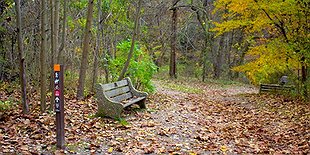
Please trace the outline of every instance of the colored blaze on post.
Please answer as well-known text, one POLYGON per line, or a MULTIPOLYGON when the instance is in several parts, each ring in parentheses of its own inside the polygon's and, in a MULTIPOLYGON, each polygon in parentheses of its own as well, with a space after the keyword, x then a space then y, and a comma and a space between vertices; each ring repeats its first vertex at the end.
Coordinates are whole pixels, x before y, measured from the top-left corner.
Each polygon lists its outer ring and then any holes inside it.
POLYGON ((56 132, 57 148, 60 149, 64 149, 65 144, 64 127, 64 85, 64 72, 63 65, 57 64, 55 64, 54 67, 54 76, 55 82, 54 80, 54 85, 55 99, 54 97, 55 103, 56 121, 56 132))

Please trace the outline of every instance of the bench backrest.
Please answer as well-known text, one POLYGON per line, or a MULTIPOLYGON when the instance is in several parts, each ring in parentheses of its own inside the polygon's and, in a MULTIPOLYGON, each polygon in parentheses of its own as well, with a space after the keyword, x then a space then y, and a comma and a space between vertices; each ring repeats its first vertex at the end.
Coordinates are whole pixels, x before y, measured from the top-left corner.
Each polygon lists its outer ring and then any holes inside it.
POLYGON ((102 87, 104 94, 113 101, 118 102, 132 98, 133 96, 128 85, 128 81, 125 79, 123 80, 112 83, 104 84, 103 83, 102 87))

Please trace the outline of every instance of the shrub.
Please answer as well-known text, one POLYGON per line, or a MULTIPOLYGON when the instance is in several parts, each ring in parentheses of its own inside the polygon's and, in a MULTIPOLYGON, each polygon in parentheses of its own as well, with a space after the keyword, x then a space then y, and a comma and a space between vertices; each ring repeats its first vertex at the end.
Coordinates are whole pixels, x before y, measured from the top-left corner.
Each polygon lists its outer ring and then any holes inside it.
POLYGON ((15 103, 14 102, 10 100, 2 101, 0 99, 0 112, 2 112, 10 110, 15 106, 15 103))
MULTIPOLYGON (((144 47, 142 47, 137 44, 135 44, 133 57, 131 59, 130 64, 127 71, 125 75, 126 76, 130 77, 134 85, 137 89, 141 89, 148 92, 153 92, 155 88, 152 83, 151 79, 156 71, 157 67, 153 62, 147 51, 144 47)), ((115 57, 115 59, 110 59, 109 62, 109 70, 113 81, 116 81, 119 75, 122 70, 127 59, 131 44, 131 40, 126 40, 128 41, 123 41, 118 44, 117 49, 117 53, 115 57)))

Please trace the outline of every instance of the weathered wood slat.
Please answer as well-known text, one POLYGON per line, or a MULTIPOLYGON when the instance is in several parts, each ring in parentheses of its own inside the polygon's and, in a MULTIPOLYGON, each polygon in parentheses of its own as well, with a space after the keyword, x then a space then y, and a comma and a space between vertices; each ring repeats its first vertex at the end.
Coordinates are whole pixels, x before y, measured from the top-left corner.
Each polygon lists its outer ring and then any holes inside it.
POLYGON ((118 102, 120 102, 125 100, 129 100, 127 99, 132 98, 132 95, 130 91, 129 93, 121 94, 123 95, 116 96, 110 99, 113 101, 118 102))
POLYGON ((279 88, 284 89, 282 88, 286 89, 284 88, 291 89, 292 87, 293 86, 288 86, 274 85, 268 85, 264 84, 264 86, 262 83, 261 88, 279 88))
POLYGON ((260 91, 259 89, 260 94, 262 92, 278 92, 285 91, 289 91, 295 88, 292 86, 287 86, 275 84, 261 84, 260 87, 260 91))
POLYGON ((116 96, 118 96, 122 94, 127 93, 131 90, 130 89, 128 86, 124 86, 126 87, 123 87, 115 89, 109 90, 105 92, 105 95, 110 98, 116 96))
POLYGON ((122 81, 113 82, 115 83, 110 83, 102 85, 103 89, 103 91, 105 91, 121 87, 128 85, 128 84, 127 80, 120 80, 122 81))
POLYGON ((134 98, 128 101, 124 104, 123 103, 123 107, 126 107, 132 104, 140 101, 146 98, 144 97, 137 97, 139 98, 134 98))

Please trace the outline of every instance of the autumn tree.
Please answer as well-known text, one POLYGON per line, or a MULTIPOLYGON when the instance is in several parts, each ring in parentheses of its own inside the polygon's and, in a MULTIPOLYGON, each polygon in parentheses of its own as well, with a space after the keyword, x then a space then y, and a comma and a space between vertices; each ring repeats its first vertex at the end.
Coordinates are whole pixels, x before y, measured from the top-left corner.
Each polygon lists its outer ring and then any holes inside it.
POLYGON ((247 53, 249 55, 254 56, 255 59, 242 66, 235 68, 239 71, 245 72, 249 78, 254 83, 261 83, 264 79, 273 78, 269 76, 279 73, 283 74, 289 72, 294 75, 296 70, 301 70, 301 75, 302 91, 304 96, 307 96, 307 87, 306 83, 307 79, 307 67, 309 66, 310 58, 309 53, 310 47, 309 36, 310 26, 307 18, 310 16, 309 3, 300 0, 292 1, 253 1, 247 0, 243 1, 223 0, 219 0, 216 4, 217 11, 225 12, 221 15, 228 20, 216 23, 217 28, 214 29, 220 34, 242 28, 247 35, 246 39, 251 41, 250 47, 247 53))

